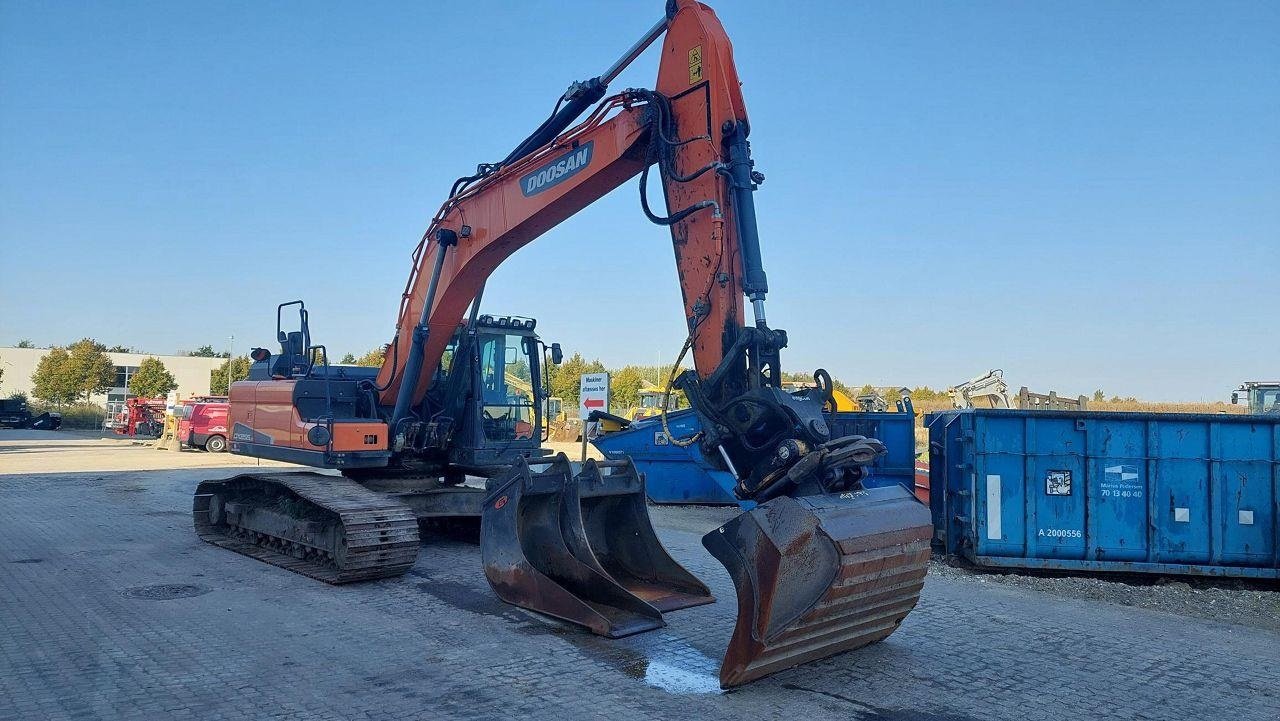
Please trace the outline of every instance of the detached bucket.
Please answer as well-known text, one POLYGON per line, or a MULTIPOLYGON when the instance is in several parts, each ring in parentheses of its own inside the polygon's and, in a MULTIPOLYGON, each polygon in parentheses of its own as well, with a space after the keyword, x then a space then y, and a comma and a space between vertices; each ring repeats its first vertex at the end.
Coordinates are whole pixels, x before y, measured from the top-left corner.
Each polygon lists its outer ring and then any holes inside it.
POLYGON ((485 574, 493 590, 503 601, 584 626, 599 635, 616 638, 664 626, 660 612, 619 585, 596 565, 582 562, 570 549, 561 530, 566 487, 576 486, 567 457, 559 453, 545 470, 534 473, 523 458, 493 484, 482 511, 481 548, 485 574))
POLYGON ((630 459, 599 462, 589 458, 584 464, 576 482, 565 488, 562 530, 568 546, 578 559, 607 575, 628 591, 663 612, 672 611, 715 602, 709 588, 670 556, 657 537, 649 517, 643 480, 630 459))
POLYGON ((738 599, 738 619, 720 671, 721 686, 729 688, 793 666, 873 643, 889 636, 916 605, 927 568, 932 528, 929 511, 903 487, 894 486, 830 495, 775 498, 737 517, 703 537, 703 545, 725 565, 735 583, 738 599))

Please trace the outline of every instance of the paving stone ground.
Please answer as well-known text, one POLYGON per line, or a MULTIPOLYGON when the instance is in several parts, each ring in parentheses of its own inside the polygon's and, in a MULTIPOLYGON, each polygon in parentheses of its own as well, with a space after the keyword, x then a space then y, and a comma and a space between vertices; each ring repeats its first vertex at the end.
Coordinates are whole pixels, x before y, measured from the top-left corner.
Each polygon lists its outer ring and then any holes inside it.
POLYGON ((1132 608, 1061 598, 959 578, 930 578, 919 605, 896 634, 878 645, 781 673, 726 694, 714 682, 719 657, 732 628, 735 605, 730 578, 699 544, 700 535, 730 515, 721 509, 654 508, 655 525, 673 555, 711 585, 718 603, 669 614, 667 628, 618 641, 604 640, 499 602, 487 588, 476 545, 450 538, 428 538, 413 569, 401 578, 334 588, 200 542, 191 531, 190 496, 199 479, 232 475, 235 468, 0 475, 0 719, 312 718, 533 719, 842 719, 956 721, 971 719, 1278 719, 1280 711, 1280 633, 1132 608), (171 592, 198 595, 156 599, 167 583, 171 592))

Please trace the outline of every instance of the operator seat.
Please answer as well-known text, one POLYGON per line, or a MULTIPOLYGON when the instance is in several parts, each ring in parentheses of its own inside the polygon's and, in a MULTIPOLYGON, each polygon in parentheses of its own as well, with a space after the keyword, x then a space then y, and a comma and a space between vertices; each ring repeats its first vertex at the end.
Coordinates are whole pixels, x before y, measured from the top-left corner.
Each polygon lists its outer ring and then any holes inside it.
POLYGON ((282 331, 278 336, 281 343, 281 353, 272 360, 271 375, 275 378, 287 378, 305 376, 309 373, 310 365, 305 349, 304 335, 300 330, 286 333, 282 331))

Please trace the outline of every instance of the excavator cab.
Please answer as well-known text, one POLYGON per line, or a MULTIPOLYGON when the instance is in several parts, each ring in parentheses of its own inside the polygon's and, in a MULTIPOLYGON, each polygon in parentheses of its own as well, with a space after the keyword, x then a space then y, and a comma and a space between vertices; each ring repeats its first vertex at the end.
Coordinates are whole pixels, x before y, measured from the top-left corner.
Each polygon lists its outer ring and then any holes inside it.
POLYGON ((543 368, 543 345, 535 331, 535 319, 514 316, 478 316, 473 337, 466 326, 462 326, 446 350, 440 368, 448 367, 448 372, 438 371, 437 379, 428 395, 428 404, 437 397, 441 409, 457 414, 458 419, 449 450, 449 461, 455 465, 471 468, 504 465, 516 457, 535 458, 545 455, 541 448, 546 383, 543 368), (463 407, 448 411, 450 403, 465 398, 463 407), (469 387, 469 392, 459 392, 463 387, 469 387))
POLYGON ((1269 414, 1280 414, 1280 381, 1250 381, 1243 384, 1232 393, 1231 398, 1232 404, 1240 404, 1242 399, 1247 404, 1249 413, 1258 415, 1269 414))

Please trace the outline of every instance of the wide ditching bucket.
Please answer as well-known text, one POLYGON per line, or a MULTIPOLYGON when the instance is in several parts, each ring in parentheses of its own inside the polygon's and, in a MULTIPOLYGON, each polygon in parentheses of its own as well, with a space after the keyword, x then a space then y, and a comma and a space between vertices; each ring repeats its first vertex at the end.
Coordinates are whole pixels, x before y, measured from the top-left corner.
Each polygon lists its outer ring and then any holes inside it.
POLYGON ((703 537, 704 546, 727 568, 735 584, 738 600, 737 622, 721 668, 721 686, 730 688, 787 668, 873 643, 889 636, 916 605, 923 583, 930 551, 931 521, 929 511, 904 488, 898 486, 794 498, 780 496, 744 513, 703 537))
POLYGON ((658 539, 649 517, 643 480, 629 459, 599 462, 589 458, 573 483, 566 484, 562 512, 562 532, 569 547, 576 557, 603 572, 629 591, 663 613, 715 602, 708 587, 671 557, 658 539))
POLYGON ((578 624, 602 636, 616 638, 664 626, 661 612, 714 601, 706 587, 670 557, 659 542, 648 519, 642 481, 629 461, 597 464, 590 460, 576 478, 566 456, 558 454, 554 459, 531 466, 522 459, 492 483, 482 511, 481 546, 485 574, 496 594, 509 603, 578 624))

